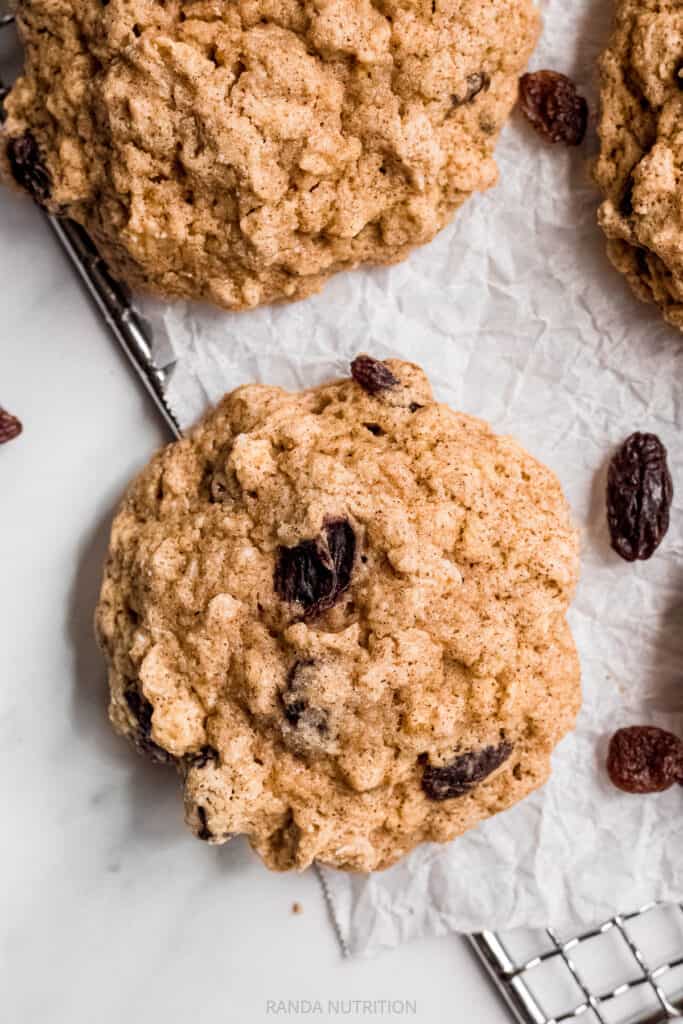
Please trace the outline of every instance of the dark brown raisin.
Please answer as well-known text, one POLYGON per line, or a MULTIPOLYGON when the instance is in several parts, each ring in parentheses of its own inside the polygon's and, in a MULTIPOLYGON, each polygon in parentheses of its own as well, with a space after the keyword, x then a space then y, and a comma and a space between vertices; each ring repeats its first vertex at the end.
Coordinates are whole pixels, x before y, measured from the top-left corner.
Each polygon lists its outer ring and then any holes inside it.
POLYGON ((607 489, 607 515, 613 549, 626 561, 648 560, 660 545, 668 530, 673 493, 673 484, 667 461, 667 450, 656 435, 637 432, 631 435, 617 451, 610 462, 607 489))
POLYGON ((314 730, 323 737, 328 731, 328 721, 326 712, 322 709, 310 707, 304 700, 295 700, 285 704, 285 716, 290 724, 298 728, 314 730))
POLYGON ((353 528, 346 518, 327 521, 320 538, 304 541, 292 548, 280 547, 275 570, 274 586, 277 593, 284 601, 301 605, 307 617, 315 616, 332 607, 338 598, 350 585, 355 558, 356 540, 353 528))
POLYGON ((372 395, 377 395, 383 391, 392 389, 398 386, 400 382, 385 364, 365 354, 361 354, 356 357, 351 364, 351 371, 353 379, 367 392, 372 395))
POLYGON ((307 708, 307 704, 304 700, 290 697, 291 695, 284 694, 283 699, 284 713, 287 720, 290 724, 296 726, 307 708))
POLYGON ((175 760, 173 756, 154 742, 151 738, 151 727, 153 708, 151 704, 140 692, 136 684, 132 681, 124 692, 124 697, 129 708, 137 722, 138 727, 132 738, 138 752, 158 763, 171 763, 175 760))
POLYGON ((349 587, 355 558, 356 540, 354 531, 347 519, 335 519, 328 522, 325 527, 328 548, 333 560, 336 585, 336 592, 332 598, 332 601, 349 587))
POLYGON ((664 791, 677 782, 683 782, 683 741, 668 731, 653 726, 635 726, 618 730, 610 740, 607 759, 607 770, 612 783, 618 788, 629 793, 644 794, 664 791))
POLYGON ((215 748, 209 745, 205 745, 196 753, 187 755, 186 762, 189 767, 198 768, 203 768, 210 764, 214 764, 218 762, 219 756, 215 748))
POLYGON ((124 694, 127 705, 135 718, 142 732, 149 734, 151 730, 151 722, 153 711, 152 704, 142 696, 135 684, 131 684, 126 690, 124 694))
POLYGON ((429 798, 436 801, 442 801, 466 794, 487 777, 508 759, 513 749, 511 744, 505 741, 497 746, 488 746, 477 751, 470 751, 459 756, 445 766, 425 765, 422 778, 422 789, 429 798))
POLYGON ((200 827, 196 834, 200 840, 208 841, 213 838, 213 834, 208 827, 206 809, 202 806, 197 806, 197 816, 199 820, 200 827))
POLYGON ((16 438, 22 433, 23 427, 19 419, 0 406, 0 444, 6 443, 16 438))
POLYGON ((586 100, 578 94, 575 85, 566 75, 550 70, 542 70, 526 74, 520 79, 520 96, 521 108, 529 123, 550 143, 563 143, 570 146, 579 145, 585 137, 588 118, 588 105, 586 100))
POLYGON ((196 805, 196 815, 199 827, 195 830, 195 835, 201 840, 208 842, 212 840, 218 840, 218 842, 226 842, 235 837, 235 833, 230 832, 218 833, 213 832, 208 826, 208 817, 206 808, 201 805, 196 805))
POLYGON ((51 197, 51 183, 49 174, 42 159, 36 139, 30 131, 26 131, 23 135, 10 138, 7 144, 7 156, 13 176, 18 185, 26 190, 38 203, 43 203, 51 197))
POLYGON ((378 437, 384 435, 384 431, 378 424, 374 423, 364 423, 363 425, 373 436, 378 437))
POLYGON ((287 681, 287 686, 281 697, 285 717, 291 725, 296 727, 300 726, 314 729, 322 735, 327 732, 328 725, 326 712, 321 709, 310 706, 308 698, 308 690, 311 678, 315 673, 315 662, 311 660, 303 660, 295 663, 288 674, 287 681))

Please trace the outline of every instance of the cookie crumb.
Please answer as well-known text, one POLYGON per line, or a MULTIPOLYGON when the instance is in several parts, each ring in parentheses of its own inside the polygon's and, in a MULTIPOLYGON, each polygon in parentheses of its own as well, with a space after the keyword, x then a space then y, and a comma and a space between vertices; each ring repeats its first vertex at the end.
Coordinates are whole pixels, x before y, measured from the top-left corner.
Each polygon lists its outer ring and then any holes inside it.
POLYGON ((301 904, 297 901, 292 903, 291 911, 293 915, 299 915, 303 913, 303 908, 301 904))

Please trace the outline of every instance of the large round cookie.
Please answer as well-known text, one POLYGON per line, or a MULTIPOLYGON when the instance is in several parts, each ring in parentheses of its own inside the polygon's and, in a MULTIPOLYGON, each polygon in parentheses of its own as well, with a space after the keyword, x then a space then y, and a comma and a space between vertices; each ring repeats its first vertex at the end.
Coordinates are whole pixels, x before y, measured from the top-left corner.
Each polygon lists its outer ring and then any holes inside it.
POLYGON ((602 107, 600 126, 601 150, 595 177, 605 196, 598 218, 608 238, 608 253, 614 265, 626 276, 634 292, 643 300, 657 304, 669 322, 683 329, 683 82, 683 0, 618 0, 616 30, 601 61, 602 107))
POLYGON ((526 796, 548 778, 552 749, 573 724, 580 700, 578 660, 565 616, 577 578, 577 535, 556 477, 508 438, 496 437, 486 424, 435 403, 423 371, 409 363, 359 360, 353 378, 292 395, 275 387, 246 386, 228 395, 188 438, 160 452, 134 483, 116 517, 97 617, 98 634, 110 668, 110 716, 115 727, 151 756, 176 763, 184 779, 186 820, 197 836, 218 844, 243 832, 271 869, 304 868, 314 860, 358 871, 386 867, 424 840, 447 841, 526 796))
POLYGON ((498 177, 493 155, 497 136, 517 96, 517 82, 538 34, 538 16, 530 0, 207 0, 20 0, 18 16, 26 51, 26 70, 7 100, 8 119, 0 143, 3 171, 52 209, 84 224, 117 274, 137 288, 171 295, 204 298, 234 310, 309 295, 334 273, 361 263, 390 263, 403 259, 413 247, 430 241, 472 192, 490 187, 498 177))

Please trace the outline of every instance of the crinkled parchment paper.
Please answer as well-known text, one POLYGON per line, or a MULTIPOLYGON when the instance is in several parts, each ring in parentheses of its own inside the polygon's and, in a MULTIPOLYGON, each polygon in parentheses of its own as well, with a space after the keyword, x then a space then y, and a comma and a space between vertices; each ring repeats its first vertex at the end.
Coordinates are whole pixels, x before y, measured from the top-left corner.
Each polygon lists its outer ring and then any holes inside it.
MULTIPOLYGON (((228 388, 256 379, 297 389, 348 372, 348 361, 359 351, 417 361, 426 368, 442 401, 489 420, 499 432, 511 433, 559 474, 583 531, 583 577, 570 618, 582 657, 585 701, 576 732, 557 748, 552 781, 540 792, 446 847, 423 846, 395 868, 366 878, 325 870, 341 930, 352 952, 369 953, 423 934, 552 924, 560 928, 584 924, 653 899, 683 899, 683 790, 645 798, 619 794, 607 781, 603 767, 607 738, 618 725, 646 721, 683 731, 683 337, 663 323, 654 308, 640 305, 608 264, 596 222, 597 198, 588 173, 596 135, 577 151, 546 145, 515 115, 499 147, 500 186, 469 203, 436 241, 396 268, 353 272, 336 278, 321 295, 303 303, 236 315, 185 305, 146 304, 163 362, 172 354, 180 360, 169 391, 187 426, 228 388), (677 492, 669 538, 651 562, 629 566, 610 551, 604 511, 605 466, 615 444, 635 429, 656 431, 668 445, 677 492)), ((610 31, 611 4, 601 0, 545 0, 545 32, 531 68, 550 67, 572 74, 596 110, 596 58, 610 31)))

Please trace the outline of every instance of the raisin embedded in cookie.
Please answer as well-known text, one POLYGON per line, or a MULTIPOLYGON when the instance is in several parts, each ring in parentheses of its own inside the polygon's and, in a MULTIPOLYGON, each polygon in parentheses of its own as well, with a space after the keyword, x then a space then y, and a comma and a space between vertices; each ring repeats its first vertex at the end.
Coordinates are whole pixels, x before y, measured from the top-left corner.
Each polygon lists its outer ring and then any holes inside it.
POLYGON ((608 256, 640 299, 658 305, 667 321, 683 330, 683 148, 683 4, 678 0, 660 0, 656 4, 639 0, 617 0, 617 27, 601 61, 601 151, 594 176, 605 197, 598 218, 608 238, 608 256))
POLYGON ((379 364, 366 357, 354 363, 354 377, 296 394, 255 384, 226 396, 189 436, 161 451, 134 482, 115 519, 97 617, 98 633, 109 667, 111 720, 144 754, 174 761, 183 777, 187 822, 198 837, 216 844, 243 832, 271 869, 304 868, 314 860, 363 872, 392 864, 423 840, 447 841, 524 797, 548 778, 552 748, 573 725, 580 699, 578 659, 565 617, 579 571, 577 535, 557 478, 510 439, 495 436, 486 424, 434 402, 428 380, 417 366, 393 360, 379 364))
POLYGON ((7 121, 0 131, 0 173, 49 208, 85 225, 115 273, 135 288, 166 295, 208 299, 229 309, 242 309, 277 300, 302 298, 319 290, 330 275, 362 263, 385 264, 404 259, 412 248, 430 241, 471 193, 489 188, 498 179, 494 153, 497 137, 515 101, 518 81, 538 35, 539 19, 533 0, 382 0, 167 0, 163 3, 146 0, 18 0, 17 20, 26 51, 26 70, 6 100, 7 121))

